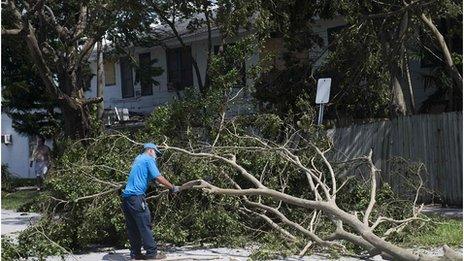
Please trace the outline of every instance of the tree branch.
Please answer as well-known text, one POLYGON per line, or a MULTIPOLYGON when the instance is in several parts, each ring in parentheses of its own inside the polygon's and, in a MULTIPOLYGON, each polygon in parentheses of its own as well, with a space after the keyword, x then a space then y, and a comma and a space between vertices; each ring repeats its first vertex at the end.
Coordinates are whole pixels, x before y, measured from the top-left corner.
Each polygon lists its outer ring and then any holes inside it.
POLYGON ((459 88, 462 90, 463 86, 463 81, 462 76, 460 72, 456 67, 452 59, 450 50, 449 49, 443 36, 433 22, 432 20, 433 19, 426 16, 425 13, 421 13, 420 19, 421 17, 421 19, 429 29, 435 37, 442 51, 447 69, 449 73, 459 88))
POLYGON ((165 143, 164 143, 159 147, 167 150, 171 150, 183 153, 191 156, 198 157, 205 157, 214 158, 222 161, 230 165, 236 169, 241 173, 243 177, 247 178, 250 181, 258 188, 265 188, 265 186, 245 169, 243 167, 236 163, 235 158, 229 159, 215 154, 207 153, 199 153, 191 152, 181 148, 173 147, 170 146, 165 143))
POLYGON ((297 238, 289 232, 280 226, 267 216, 264 214, 259 213, 254 211, 249 210, 249 209, 244 207, 243 209, 248 212, 258 216, 264 220, 273 228, 279 232, 288 240, 294 242, 298 239, 297 238))
POLYGON ((372 149, 371 149, 368 156, 367 155, 367 160, 369 165, 370 171, 371 186, 370 195, 370 200, 365 212, 363 219, 363 223, 367 226, 369 225, 369 217, 372 211, 376 201, 375 196, 376 198, 376 191, 377 183, 376 172, 378 171, 372 161, 372 153, 373 153, 372 149))
POLYGON ((21 34, 19 33, 23 30, 22 26, 21 28, 13 29, 6 29, 2 28, 1 31, 1 35, 16 35, 21 34))
POLYGON ((84 105, 88 105, 97 104, 103 102, 103 97, 96 97, 88 99, 87 99, 82 102, 84 105))

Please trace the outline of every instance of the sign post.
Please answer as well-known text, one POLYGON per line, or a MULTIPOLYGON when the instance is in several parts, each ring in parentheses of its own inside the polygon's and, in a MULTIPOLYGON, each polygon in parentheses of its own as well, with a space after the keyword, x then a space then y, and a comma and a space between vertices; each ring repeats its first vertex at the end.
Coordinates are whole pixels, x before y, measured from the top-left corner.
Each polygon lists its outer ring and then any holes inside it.
POLYGON ((318 80, 317 87, 316 102, 319 106, 318 125, 321 125, 323 120, 324 106, 324 105, 328 103, 330 94, 331 78, 321 78, 319 79, 318 80))

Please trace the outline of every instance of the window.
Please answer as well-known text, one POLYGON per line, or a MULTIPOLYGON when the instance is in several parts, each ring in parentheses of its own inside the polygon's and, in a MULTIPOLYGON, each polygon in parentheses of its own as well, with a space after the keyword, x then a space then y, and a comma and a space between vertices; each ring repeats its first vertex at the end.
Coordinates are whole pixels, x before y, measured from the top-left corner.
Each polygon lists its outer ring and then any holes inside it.
POLYGON ((185 48, 181 48, 169 49, 166 52, 167 59, 168 77, 168 90, 172 91, 176 90, 182 90, 186 87, 193 86, 192 62, 191 55, 191 50, 190 46, 185 48))
MULTIPOLYGON (((143 75, 140 77, 141 91, 141 95, 144 96, 153 95, 153 90, 152 86, 151 75, 143 75)), ((150 53, 143 53, 139 55, 139 63, 141 68, 143 68, 142 72, 146 72, 149 74, 150 70, 149 69, 151 66, 151 57, 150 53)))
POLYGON ((134 93, 133 76, 132 67, 129 60, 129 57, 122 57, 121 59, 120 57, 121 77, 121 82, 122 98, 125 98, 134 97, 134 93))
POLYGON ((104 68, 105 86, 117 85, 116 84, 116 80, 115 67, 115 63, 112 61, 105 61, 104 64, 104 68))

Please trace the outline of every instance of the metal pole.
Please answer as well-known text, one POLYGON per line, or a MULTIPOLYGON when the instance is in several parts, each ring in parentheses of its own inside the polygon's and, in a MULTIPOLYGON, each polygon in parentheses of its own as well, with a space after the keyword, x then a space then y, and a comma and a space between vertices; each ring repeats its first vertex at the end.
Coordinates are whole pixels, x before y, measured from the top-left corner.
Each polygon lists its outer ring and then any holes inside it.
POLYGON ((318 121, 318 125, 321 125, 322 123, 323 118, 324 104, 320 104, 319 109, 318 121))

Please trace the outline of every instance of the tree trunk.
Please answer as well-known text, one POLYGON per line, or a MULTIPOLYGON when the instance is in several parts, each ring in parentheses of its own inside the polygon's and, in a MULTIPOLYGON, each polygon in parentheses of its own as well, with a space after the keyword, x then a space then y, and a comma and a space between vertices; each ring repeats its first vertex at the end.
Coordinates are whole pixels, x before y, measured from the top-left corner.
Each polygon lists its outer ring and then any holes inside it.
POLYGON ((63 116, 64 126, 64 130, 65 136, 74 139, 81 139, 86 138, 89 134, 91 130, 90 117, 90 112, 87 106, 78 102, 71 98, 59 99, 59 106, 63 116))
POLYGON ((206 21, 207 26, 208 38, 208 42, 207 44, 208 48, 207 57, 207 61, 205 75, 205 82, 203 87, 205 92, 210 88, 210 80, 209 71, 211 62, 212 48, 212 42, 211 27, 211 23, 208 11, 206 6, 205 5, 204 13, 206 21))
POLYGON ((409 18, 408 14, 406 11, 396 31, 389 32, 384 29, 381 30, 380 35, 380 39, 382 43, 384 59, 388 64, 388 69, 390 76, 390 84, 392 92, 391 111, 391 116, 400 116, 405 115, 412 110, 413 105, 409 103, 415 99, 410 92, 407 82, 404 78, 402 72, 402 62, 403 62, 406 50, 403 42, 407 31, 409 18))
POLYGON ((401 70, 398 64, 398 60, 391 59, 392 52, 391 49, 392 49, 389 43, 389 37, 386 36, 387 32, 382 32, 381 37, 384 59, 387 62, 388 70, 390 77, 390 86, 392 93, 391 105, 390 112, 393 117, 397 116, 406 115, 407 111, 407 107, 401 83, 404 82, 401 78, 401 70))
MULTIPOLYGON (((103 76, 104 72, 104 64, 102 47, 102 43, 100 40, 97 44, 97 55, 98 59, 97 66, 97 92, 96 96, 99 97, 103 98, 104 86, 104 80, 103 76)), ((104 108, 104 102, 102 101, 103 102, 97 104, 97 116, 99 120, 102 120, 103 116, 104 108)))
POLYGON ((460 72, 456 67, 452 59, 450 50, 449 49, 443 36, 433 22, 431 18, 428 18, 423 12, 420 18, 426 25, 430 30, 437 41, 442 51, 444 58, 445 63, 445 67, 455 83, 462 92, 463 85, 463 81, 462 76, 460 72))
POLYGON ((390 76, 390 83, 392 90, 392 96, 391 112, 392 116, 401 116, 406 115, 407 111, 407 107, 406 102, 404 96, 403 89, 400 82, 400 77, 398 72, 398 68, 393 68, 396 66, 394 65, 390 65, 390 70, 389 68, 390 76))
POLYGON ((404 70, 407 82, 407 84, 409 91, 409 97, 410 101, 411 109, 412 114, 416 113, 417 110, 416 109, 414 92, 412 84, 409 62, 409 57, 406 51, 405 53, 404 62, 403 67, 404 65, 404 70))
POLYGON ((86 104, 83 90, 78 87, 78 78, 80 77, 74 70, 67 69, 65 72, 58 75, 59 89, 65 93, 59 99, 58 103, 62 111, 65 128, 65 135, 73 139, 82 139, 87 137, 91 129, 89 104, 86 104))

